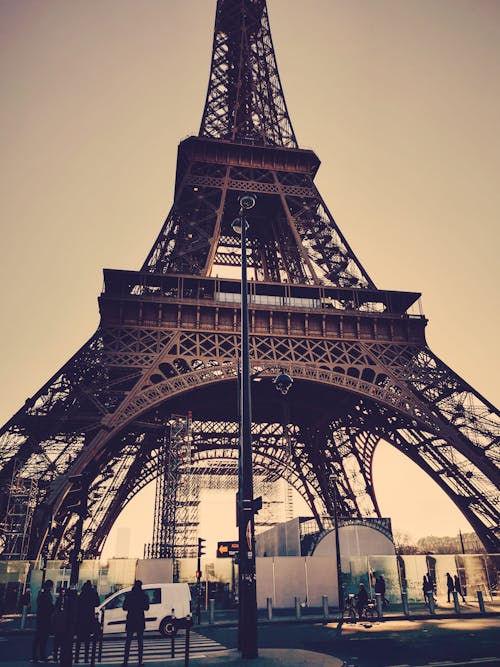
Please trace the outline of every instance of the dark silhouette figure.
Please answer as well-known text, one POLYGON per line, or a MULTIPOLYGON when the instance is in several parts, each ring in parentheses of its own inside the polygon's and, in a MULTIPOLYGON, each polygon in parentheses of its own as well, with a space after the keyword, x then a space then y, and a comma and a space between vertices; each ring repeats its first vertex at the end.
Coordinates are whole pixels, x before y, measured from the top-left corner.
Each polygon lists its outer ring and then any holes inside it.
POLYGON ((450 600, 450 596, 452 593, 454 589, 454 584, 452 576, 447 571, 446 575, 447 593, 447 601, 449 604, 450 600))
POLYGON ((365 585, 361 582, 359 585, 359 590, 356 596, 357 604, 357 608, 359 619, 361 619, 363 614, 363 610, 367 607, 368 603, 368 594, 366 590, 365 585))
POLYGON ((423 577, 422 588, 424 599, 426 603, 427 605, 428 603, 428 595, 433 589, 432 584, 426 574, 423 577))
POLYGON ((149 599, 142 589, 142 581, 136 580, 131 591, 126 594, 123 605, 123 609, 127 611, 126 629, 126 637, 123 667, 127 667, 131 642, 134 634, 137 634, 138 652, 138 663, 140 667, 143 663, 143 635, 145 628, 145 617, 144 612, 149 609, 149 599))
POLYGON ((389 602, 385 596, 386 588, 386 584, 383 575, 380 575, 375 582, 375 593, 380 593, 382 603, 384 608, 388 606, 389 602))
POLYGON ((91 636, 95 630, 95 609, 100 603, 99 595, 88 579, 84 584, 78 597, 77 604, 76 634, 77 638, 75 653, 75 663, 79 663, 79 655, 82 641, 85 645, 84 661, 88 663, 91 636))
POLYGON ((457 593, 462 597, 462 601, 465 603, 466 601, 463 593, 458 575, 455 575, 454 580, 454 588, 457 593))
POLYGON ((54 610, 52 595, 53 584, 52 580, 47 580, 39 593, 37 598, 36 625, 35 635, 32 642, 32 662, 38 662, 39 660, 47 661, 46 649, 47 641, 51 631, 52 622, 52 618, 54 610))

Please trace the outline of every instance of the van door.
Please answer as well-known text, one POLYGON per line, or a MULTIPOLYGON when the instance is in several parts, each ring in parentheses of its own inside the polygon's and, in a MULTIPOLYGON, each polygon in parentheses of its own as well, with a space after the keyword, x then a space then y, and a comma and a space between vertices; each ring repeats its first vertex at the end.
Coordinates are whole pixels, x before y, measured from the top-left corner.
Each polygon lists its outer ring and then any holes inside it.
POLYGON ((125 625, 127 612, 123 608, 126 593, 123 592, 111 598, 108 602, 103 605, 104 613, 104 624, 103 631, 104 633, 125 632, 125 625))
POLYGON ((145 613, 146 630, 158 630, 160 622, 162 619, 162 612, 161 608, 162 598, 162 591, 160 587, 143 587, 143 592, 147 595, 149 602, 149 609, 145 613))

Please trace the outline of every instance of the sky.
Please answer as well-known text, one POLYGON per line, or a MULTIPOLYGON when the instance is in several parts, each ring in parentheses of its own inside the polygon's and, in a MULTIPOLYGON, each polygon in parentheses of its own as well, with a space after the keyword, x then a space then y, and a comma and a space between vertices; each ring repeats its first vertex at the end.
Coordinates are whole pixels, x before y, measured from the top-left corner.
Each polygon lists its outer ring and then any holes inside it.
MULTIPOLYGON (((498 403, 498 218, 500 207, 500 3, 485 0, 268 0, 272 34, 288 109, 301 148, 313 148, 323 162, 315 181, 348 241, 379 288, 422 292, 424 312, 430 320, 426 336, 433 351, 493 403, 498 403)), ((2 303, 0 417, 2 424, 85 342, 98 325, 97 297, 102 287, 102 268, 139 269, 172 204, 177 145, 181 139, 198 132, 209 73, 215 0, 49 0, 0 0, 0 226, 0 299, 2 303)), ((389 445, 380 447, 375 459, 375 486, 383 513, 413 535, 454 533, 468 526, 438 488, 389 445)))

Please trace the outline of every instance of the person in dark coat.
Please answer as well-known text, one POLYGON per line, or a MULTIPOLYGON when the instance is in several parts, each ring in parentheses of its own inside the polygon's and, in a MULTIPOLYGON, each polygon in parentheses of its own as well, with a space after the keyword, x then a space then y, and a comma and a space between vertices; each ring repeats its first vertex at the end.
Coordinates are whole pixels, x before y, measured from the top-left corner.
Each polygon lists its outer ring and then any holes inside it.
POLYGON ((447 602, 450 603, 450 597, 454 589, 454 584, 452 576, 447 571, 446 575, 447 593, 447 602))
POLYGON ((383 605, 383 607, 387 607, 389 603, 385 596, 386 588, 385 578, 381 575, 376 579, 375 586, 375 593, 380 593, 381 597, 381 601, 383 605))
POLYGON ((53 581, 48 579, 44 584, 42 589, 39 593, 37 598, 36 625, 35 635, 32 642, 32 662, 47 661, 46 648, 48 638, 51 632, 52 617, 54 610, 54 605, 52 597, 53 581))
POLYGON ((136 580, 131 591, 126 594, 123 605, 123 609, 127 611, 126 627, 126 637, 123 667, 127 667, 131 642, 134 634, 137 634, 138 650, 138 662, 139 666, 143 666, 143 635, 145 628, 145 616, 144 612, 149 609, 149 599, 142 589, 142 581, 136 580))
POLYGON ((97 592, 88 579, 84 584, 77 600, 77 612, 76 633, 77 639, 75 651, 75 663, 79 663, 79 655, 82 642, 85 642, 85 650, 84 661, 88 662, 90 643, 90 638, 95 629, 95 608, 101 603, 97 592))
POLYGON ((368 594, 366 590, 365 586, 361 581, 359 585, 359 590, 356 596, 357 602, 357 607, 358 615, 360 620, 362 619, 363 611, 368 605, 368 594))
POLYGON ((423 576, 422 588, 423 596, 426 603, 427 605, 428 601, 428 593, 432 590, 432 586, 429 582, 427 575, 423 576))
POLYGON ((464 596, 462 590, 460 582, 458 575, 454 575, 454 588, 457 593, 462 597, 462 601, 465 603, 466 601, 464 596))

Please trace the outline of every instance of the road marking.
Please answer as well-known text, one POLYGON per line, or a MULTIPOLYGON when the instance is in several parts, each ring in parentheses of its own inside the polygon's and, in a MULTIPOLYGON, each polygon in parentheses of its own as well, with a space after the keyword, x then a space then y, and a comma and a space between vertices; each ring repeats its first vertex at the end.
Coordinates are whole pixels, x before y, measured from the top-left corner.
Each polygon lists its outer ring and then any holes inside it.
MULTIPOLYGON (((174 655, 172 659, 172 643, 170 638, 145 637, 143 658, 144 662, 165 661, 177 659, 184 656, 185 650, 185 633, 176 636, 174 642, 174 655)), ((227 647, 191 630, 189 651, 190 657, 207 657, 211 654, 227 651, 227 647)), ((119 664, 123 663, 125 639, 104 640, 101 659, 100 663, 119 664)), ((137 639, 133 639, 131 647, 129 660, 132 662, 137 661, 138 657, 137 639)))

